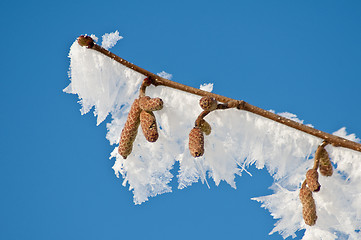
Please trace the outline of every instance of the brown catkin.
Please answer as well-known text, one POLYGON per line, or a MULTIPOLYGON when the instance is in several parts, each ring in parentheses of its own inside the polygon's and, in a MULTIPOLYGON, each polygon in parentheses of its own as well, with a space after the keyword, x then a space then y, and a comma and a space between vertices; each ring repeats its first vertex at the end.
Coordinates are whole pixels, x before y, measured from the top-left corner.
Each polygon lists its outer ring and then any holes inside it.
POLYGON ((300 190, 299 197, 303 206, 303 218, 306 224, 310 226, 314 225, 316 222, 317 218, 315 201, 314 201, 311 190, 308 188, 304 184, 300 190))
POLYGON ((316 152, 315 157, 319 162, 319 167, 320 173, 324 176, 331 176, 333 173, 333 168, 328 154, 326 150, 323 146, 319 146, 316 152))
POLYGON ((150 112, 142 110, 140 114, 140 120, 143 133, 148 142, 155 142, 158 138, 158 132, 157 128, 156 119, 153 113, 154 112, 150 112))
POLYGON ((161 98, 150 98, 149 96, 145 96, 140 98, 139 105, 141 109, 149 112, 150 111, 154 111, 161 110, 163 107, 163 102, 161 98))
POLYGON ((203 155, 204 153, 204 137, 203 133, 201 129, 197 127, 194 127, 191 131, 189 135, 189 148, 190 152, 193 157, 199 157, 203 155))
POLYGON ((203 132, 207 135, 209 135, 211 132, 211 127, 210 125, 206 120, 202 119, 200 123, 200 126, 199 126, 202 131, 203 132))
POLYGON ((216 109, 217 107, 217 102, 215 98, 207 96, 205 96, 200 99, 199 103, 202 109, 206 111, 212 111, 216 109))
POLYGON ((131 153, 132 149, 133 143, 137 135, 137 133, 140 121, 140 114, 141 110, 139 107, 139 101, 137 98, 133 103, 130 110, 125 124, 123 130, 122 129, 118 150, 118 152, 125 160, 130 153, 131 153))
POLYGON ((318 181, 318 173, 316 169, 311 169, 307 171, 306 176, 306 181, 308 186, 310 190, 314 192, 318 192, 319 191, 321 186, 320 185, 318 181))

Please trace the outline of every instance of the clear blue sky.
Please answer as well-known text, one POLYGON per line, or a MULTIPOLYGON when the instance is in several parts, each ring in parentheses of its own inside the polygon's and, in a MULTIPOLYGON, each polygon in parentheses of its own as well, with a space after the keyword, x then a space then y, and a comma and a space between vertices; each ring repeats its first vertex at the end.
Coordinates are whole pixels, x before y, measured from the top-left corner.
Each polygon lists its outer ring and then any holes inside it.
POLYGON ((111 51, 144 68, 156 73, 164 70, 173 74, 173 80, 195 87, 205 82, 213 82, 216 93, 243 100, 262 108, 295 113, 300 118, 326 132, 333 132, 346 125, 348 132, 361 136, 361 83, 361 1, 355 1, 175 1, 14 1, 2 0, 0 4, 1 64, 0 173, 0 240, 31 239, 68 239, 282 239, 278 234, 268 235, 275 222, 266 210, 250 198, 273 193, 268 188, 272 183, 272 179, 265 170, 259 171, 251 167, 252 177, 245 175, 237 178, 237 191, 224 183, 216 188, 211 180, 211 189, 199 183, 183 190, 177 190, 175 179, 173 193, 158 196, 139 206, 133 205, 131 192, 121 186, 122 181, 116 178, 112 170, 113 160, 107 159, 113 148, 105 138, 106 130, 104 123, 98 127, 92 113, 81 117, 76 96, 62 93, 62 89, 69 84, 67 73, 69 65, 68 52, 73 41, 81 34, 94 34, 98 36, 118 30, 124 38, 111 51))

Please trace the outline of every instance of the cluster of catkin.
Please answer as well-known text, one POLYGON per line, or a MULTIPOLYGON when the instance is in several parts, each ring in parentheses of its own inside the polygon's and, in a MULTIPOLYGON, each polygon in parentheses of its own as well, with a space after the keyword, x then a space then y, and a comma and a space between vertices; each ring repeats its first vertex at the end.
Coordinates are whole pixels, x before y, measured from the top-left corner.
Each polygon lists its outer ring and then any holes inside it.
MULTIPOLYGON (((189 135, 189 148, 190 152, 193 157, 199 157, 203 155, 204 153, 204 134, 209 135, 211 132, 211 127, 209 123, 205 120, 202 118, 196 120, 195 126, 191 131, 189 135)), ((216 100, 216 99, 206 96, 201 98, 199 103, 201 107, 203 110, 208 112, 212 111, 216 109, 218 104, 216 100)))
POLYGON ((333 172, 333 169, 327 152, 325 148, 326 143, 322 143, 316 151, 314 161, 314 165, 312 169, 308 170, 306 174, 306 178, 301 187, 299 195, 300 200, 303 206, 303 218, 306 224, 310 226, 314 225, 317 219, 316 208, 315 202, 313 196, 313 192, 317 192, 320 190, 321 186, 318 181, 318 171, 324 176, 331 176, 333 172))
POLYGON ((145 137, 147 141, 151 142, 155 142, 158 138, 159 135, 155 116, 152 111, 162 110, 163 106, 163 102, 161 98, 150 98, 149 96, 145 96, 144 90, 140 97, 134 101, 132 105, 125 124, 123 129, 121 133, 119 145, 118 152, 125 160, 132 151, 134 141, 137 135, 139 125, 141 125, 142 130, 145 137))

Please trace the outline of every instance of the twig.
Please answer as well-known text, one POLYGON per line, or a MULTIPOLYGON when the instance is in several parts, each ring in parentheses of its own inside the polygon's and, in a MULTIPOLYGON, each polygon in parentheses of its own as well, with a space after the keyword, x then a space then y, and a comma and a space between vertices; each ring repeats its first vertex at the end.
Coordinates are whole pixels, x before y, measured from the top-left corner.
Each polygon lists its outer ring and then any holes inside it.
POLYGON ((237 100, 233 100, 224 104, 217 104, 217 108, 211 111, 204 110, 197 118, 195 122, 195 126, 198 127, 201 125, 201 121, 211 112, 215 110, 222 110, 231 108, 235 108, 235 107, 239 106, 238 102, 237 100))
POLYGON ((215 98, 219 102, 226 103, 231 102, 233 107, 236 102, 237 109, 248 111, 290 127, 322 139, 333 146, 347 148, 361 152, 361 144, 336 136, 316 129, 294 121, 252 105, 242 100, 236 100, 220 95, 208 92, 172 81, 161 77, 155 74, 133 64, 121 58, 113 53, 94 43, 90 36, 80 36, 77 41, 80 45, 99 52, 113 59, 119 63, 127 67, 152 79, 155 86, 160 85, 176 89, 201 96, 209 96, 215 98))

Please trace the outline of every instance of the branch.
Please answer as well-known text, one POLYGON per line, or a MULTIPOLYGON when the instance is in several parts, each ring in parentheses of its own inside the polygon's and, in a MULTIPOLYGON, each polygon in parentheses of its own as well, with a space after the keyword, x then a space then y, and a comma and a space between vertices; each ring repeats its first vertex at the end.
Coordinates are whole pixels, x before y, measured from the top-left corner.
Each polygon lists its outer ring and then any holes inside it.
POLYGON ((237 102, 237 109, 248 111, 258 115, 269 119, 290 127, 314 136, 323 139, 327 143, 337 147, 342 147, 361 152, 361 144, 336 136, 316 129, 294 121, 252 105, 242 100, 237 100, 205 91, 185 85, 163 78, 155 74, 133 64, 125 60, 100 46, 95 43, 91 37, 87 36, 80 36, 77 41, 80 45, 99 52, 113 59, 119 63, 127 67, 152 79, 155 86, 161 85, 190 93, 201 96, 207 96, 215 98, 218 102, 226 103, 232 101, 233 104, 237 102))

